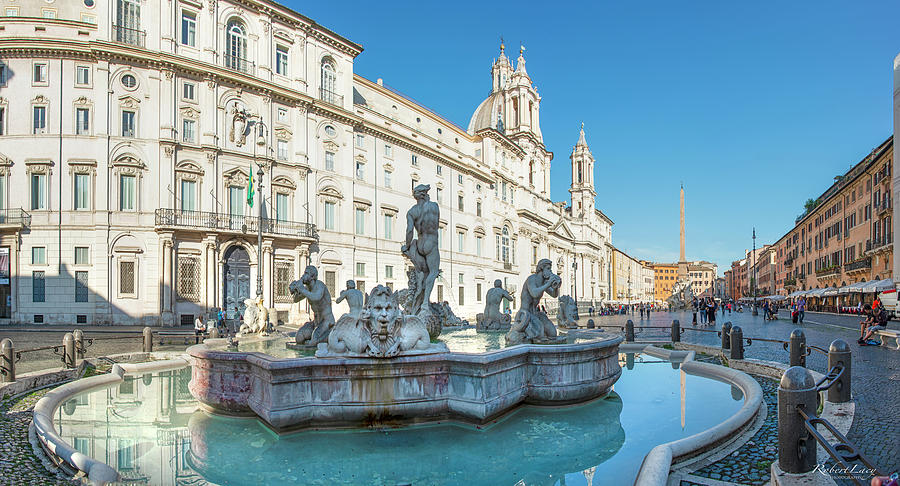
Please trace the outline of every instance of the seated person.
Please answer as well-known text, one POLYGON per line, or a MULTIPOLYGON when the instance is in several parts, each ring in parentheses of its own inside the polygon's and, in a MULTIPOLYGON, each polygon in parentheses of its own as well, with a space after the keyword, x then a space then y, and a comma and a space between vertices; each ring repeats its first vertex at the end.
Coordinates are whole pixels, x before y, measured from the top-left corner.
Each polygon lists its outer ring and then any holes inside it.
POLYGON ((888 319, 886 310, 880 306, 876 309, 873 309, 873 318, 874 320, 873 325, 868 326, 864 335, 861 339, 867 345, 880 345, 878 341, 873 339, 874 334, 878 331, 886 329, 888 319))
POLYGON ((860 322, 860 336, 857 342, 863 345, 865 344, 864 338, 866 334, 866 331, 869 326, 874 325, 875 321, 874 314, 870 305, 866 304, 863 310, 863 314, 867 317, 865 320, 860 322))

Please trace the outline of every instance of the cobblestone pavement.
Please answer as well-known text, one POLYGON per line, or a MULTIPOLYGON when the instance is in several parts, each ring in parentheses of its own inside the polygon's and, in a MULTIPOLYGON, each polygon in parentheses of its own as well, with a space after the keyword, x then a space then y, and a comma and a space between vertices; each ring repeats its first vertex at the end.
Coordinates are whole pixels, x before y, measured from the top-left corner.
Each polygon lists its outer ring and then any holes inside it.
POLYGON ((13 398, 0 402, 0 486, 43 485, 71 485, 76 483, 57 477, 46 469, 40 460, 34 455, 31 443, 28 438, 28 428, 31 422, 33 405, 50 390, 49 388, 30 393, 17 398, 13 398))
MULTIPOLYGON (((900 351, 886 346, 861 346, 857 345, 859 317, 812 313, 807 313, 806 322, 801 326, 793 324, 786 318, 767 322, 761 316, 752 316, 748 310, 743 313, 718 314, 716 326, 709 326, 705 329, 718 329, 725 320, 740 326, 745 337, 751 337, 787 340, 793 328, 802 327, 806 335, 807 343, 827 349, 833 340, 841 339, 849 343, 852 353, 852 391, 857 404, 854 420, 847 438, 859 446, 860 450, 887 474, 900 470, 900 430, 896 425, 900 422, 900 383, 900 351)), ((712 346, 720 346, 720 338, 712 333, 692 332, 691 313, 656 312, 648 319, 641 320, 640 315, 592 317, 598 325, 622 326, 627 319, 632 319, 636 325, 669 326, 673 319, 679 319, 686 331, 682 335, 682 341, 712 346)), ((788 355, 780 344, 756 341, 744 351, 746 357, 787 363, 788 355)), ((823 373, 827 370, 827 358, 814 351, 808 358, 808 367, 823 373)), ((637 335, 638 339, 668 338, 668 331, 664 329, 650 329, 637 335)), ((895 328, 899 325, 893 321, 888 325, 895 328)), ((586 322, 587 316, 581 315, 581 322, 586 322)))

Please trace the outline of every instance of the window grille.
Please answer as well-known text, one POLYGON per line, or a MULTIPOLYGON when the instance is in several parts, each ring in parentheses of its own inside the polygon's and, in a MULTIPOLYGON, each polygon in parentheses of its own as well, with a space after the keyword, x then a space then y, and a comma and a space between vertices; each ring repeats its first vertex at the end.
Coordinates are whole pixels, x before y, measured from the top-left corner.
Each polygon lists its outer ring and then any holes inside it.
POLYGON ((293 264, 289 262, 275 262, 275 302, 280 303, 292 303, 293 299, 289 290, 289 286, 291 279, 293 264))
POLYGON ((119 261, 119 293, 123 296, 134 296, 136 287, 135 282, 136 273, 135 269, 136 263, 133 261, 119 261))
POLYGON ((88 271, 75 271, 75 302, 88 302, 88 271))
POLYGON ((200 259, 196 257, 192 257, 178 256, 178 300, 185 301, 200 303, 200 259))

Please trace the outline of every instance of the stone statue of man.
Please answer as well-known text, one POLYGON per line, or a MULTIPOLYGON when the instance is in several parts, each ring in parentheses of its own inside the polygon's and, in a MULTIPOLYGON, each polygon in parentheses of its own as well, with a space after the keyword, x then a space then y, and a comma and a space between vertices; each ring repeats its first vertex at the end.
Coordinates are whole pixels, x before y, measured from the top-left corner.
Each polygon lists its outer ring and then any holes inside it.
POLYGON ((420 184, 414 188, 413 194, 417 202, 407 213, 407 227, 405 244, 401 247, 401 251, 412 263, 416 272, 416 294, 410 314, 419 314, 423 304, 430 304, 430 297, 434 284, 439 272, 440 257, 438 248, 439 208, 435 202, 430 201, 429 194, 430 186, 426 184, 420 184), (414 231, 418 238, 414 239, 414 231))
POLYGON ((335 303, 340 303, 344 300, 347 301, 349 308, 348 314, 358 318, 362 310, 364 298, 363 293, 356 288, 355 280, 347 280, 346 285, 346 289, 341 291, 338 297, 335 301, 335 303))
POLYGON ((500 312, 500 306, 504 300, 513 301, 513 297, 502 287, 502 281, 498 279, 494 281, 494 287, 488 290, 485 298, 486 302, 484 310, 484 320, 487 328, 492 328, 494 323, 501 324, 505 317, 508 323, 508 317, 504 314, 500 312))
POLYGON ((507 336, 507 343, 511 345, 548 340, 557 336, 556 328, 544 312, 540 311, 539 306, 540 300, 545 292, 553 297, 558 297, 562 278, 552 273, 552 262, 548 259, 543 259, 538 262, 535 272, 526 279, 521 295, 521 307, 516 316, 515 322, 512 326, 507 336))
POLYGON ((306 324, 297 331, 296 338, 296 344, 305 344, 316 345, 321 342, 325 342, 335 322, 331 306, 331 296, 325 284, 317 279, 318 273, 316 268, 311 265, 306 267, 305 271, 300 281, 290 283, 289 289, 296 303, 305 298, 309 303, 314 315, 314 319, 306 324))

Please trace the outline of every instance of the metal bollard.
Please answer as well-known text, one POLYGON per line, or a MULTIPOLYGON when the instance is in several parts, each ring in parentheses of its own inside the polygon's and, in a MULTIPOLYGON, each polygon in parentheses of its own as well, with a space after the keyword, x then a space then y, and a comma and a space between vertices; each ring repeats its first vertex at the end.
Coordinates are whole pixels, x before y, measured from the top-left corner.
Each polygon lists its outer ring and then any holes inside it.
POLYGON ((627 320, 625 328, 625 338, 626 342, 635 342, 634 324, 632 320, 627 320))
POLYGON ((589 329, 595 329, 596 325, 595 326, 595 321, 592 319, 588 319, 586 326, 589 329))
POLYGON ((633 370, 634 366, 634 353, 626 353, 626 368, 629 370, 633 370))
POLYGON ((65 368, 75 368, 76 364, 75 341, 74 337, 72 333, 66 333, 63 338, 63 362, 65 368))
POLYGON ((0 382, 14 382, 16 378, 15 375, 15 355, 13 341, 7 337, 0 342, 0 382))
POLYGON ((77 328, 73 333, 75 344, 76 357, 79 359, 83 359, 85 354, 85 349, 84 342, 83 331, 77 328))
POLYGON ((734 326, 730 331, 730 341, 731 353, 730 355, 731 359, 744 359, 744 346, 741 326, 734 326))
POLYGON ((816 441, 810 435, 805 427, 805 421, 796 409, 801 406, 808 415, 814 415, 816 411, 817 399, 817 393, 814 379, 808 369, 798 366, 788 368, 782 376, 778 392, 778 465, 784 471, 790 473, 805 473, 811 471, 816 463, 816 441))
POLYGON ((729 321, 723 324, 720 332, 721 334, 721 347, 723 350, 730 349, 730 333, 732 326, 731 322, 729 321))
POLYGON ((680 342, 680 323, 677 319, 672 321, 671 328, 671 340, 674 344, 674 342, 680 342))
POLYGON ((789 339, 789 366, 800 366, 805 367, 807 354, 806 339, 804 331, 798 328, 793 330, 789 339))
POLYGON ((153 351, 153 333, 150 327, 145 327, 143 330, 143 342, 142 351, 148 353, 153 351))
POLYGON ((829 370, 835 366, 839 365, 843 366, 844 370, 839 379, 828 389, 827 396, 828 401, 834 403, 844 403, 850 401, 851 395, 851 352, 848 344, 842 340, 836 339, 830 344, 828 355, 828 366, 829 370))

